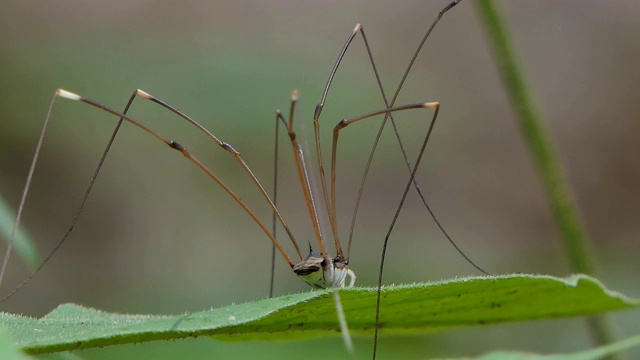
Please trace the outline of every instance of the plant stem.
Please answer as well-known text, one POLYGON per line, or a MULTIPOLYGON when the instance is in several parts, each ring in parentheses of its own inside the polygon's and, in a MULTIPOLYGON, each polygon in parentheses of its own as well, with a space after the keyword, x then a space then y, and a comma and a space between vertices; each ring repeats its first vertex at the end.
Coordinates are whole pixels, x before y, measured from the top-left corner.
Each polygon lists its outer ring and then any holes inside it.
MULTIPOLYGON (((539 115, 526 82, 524 74, 514 52, 506 22, 498 5, 493 0, 477 0, 476 7, 489 38, 500 75, 517 115, 521 132, 525 139, 537 168, 554 218, 560 231, 560 235, 573 271, 595 276, 595 260, 590 249, 588 237, 577 212, 572 195, 551 142, 549 133, 539 115)), ((599 344, 611 343, 612 337, 606 322, 601 318, 595 318, 589 321, 590 331, 599 344)))

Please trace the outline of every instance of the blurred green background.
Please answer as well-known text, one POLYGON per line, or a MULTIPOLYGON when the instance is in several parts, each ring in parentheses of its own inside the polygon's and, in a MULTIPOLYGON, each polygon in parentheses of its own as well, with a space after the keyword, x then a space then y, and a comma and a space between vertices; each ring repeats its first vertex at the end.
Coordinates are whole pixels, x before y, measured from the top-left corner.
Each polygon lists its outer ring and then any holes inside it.
MULTIPOLYGON (((279 2, 119 1, 103 2, 61 1, 49 3, 7 2, 0 15, 0 193, 16 207, 39 130, 54 90, 61 87, 120 109, 138 87, 180 108, 240 151, 267 187, 271 187, 274 109, 287 110, 291 91, 297 89, 302 95, 297 120, 299 136, 313 147, 311 118, 330 70, 348 34, 357 22, 363 23, 388 93, 392 93, 421 36, 445 2, 279 2)), ((270 242, 229 197, 178 154, 129 125, 117 140, 75 231, 59 253, 31 283, 3 305, 2 310, 40 316, 65 301, 112 311, 148 313, 179 313, 258 299, 267 296, 270 242)), ((541 1, 504 3, 516 46, 598 254, 602 280, 611 288, 639 297, 640 211, 640 150, 639 55, 640 3, 568 2, 541 1)), ((526 152, 472 4, 464 2, 444 17, 419 59, 398 103, 439 101, 443 107, 418 180, 446 229, 471 258, 492 273, 527 272, 566 275, 569 270, 530 158, 526 152)), ((85 105, 59 100, 22 223, 36 238, 42 254, 48 252, 68 227, 115 120, 85 105)), ((385 339, 382 349, 405 349, 421 357, 431 355, 471 355, 498 348, 538 351, 571 351, 589 346, 582 320, 578 319, 463 331, 428 337, 385 339)), ((424 281, 476 274, 439 233, 413 191, 391 240, 385 275, 385 283, 424 281)), ((350 260, 360 286, 375 284, 381 244, 407 177, 397 146, 389 135, 383 140, 366 192, 350 260)), ((361 40, 357 38, 338 73, 322 118, 324 148, 329 149, 331 129, 339 120, 383 107, 361 40)), ((236 189, 267 222, 270 212, 232 158, 193 129, 151 104, 139 102, 130 114, 190 148, 236 189)), ((300 355, 324 355, 323 350, 342 352, 340 338, 293 343, 226 344, 203 340, 79 352, 82 357, 129 356, 178 356, 186 348, 211 356, 300 355)), ((375 122, 348 127, 341 135, 338 181, 341 234, 344 239, 359 176, 375 131, 375 122)), ((284 143, 281 211, 303 244, 313 235, 292 166, 290 150, 284 143)), ((398 116, 403 136, 414 159, 429 113, 416 111, 398 116)), ((277 259, 276 294, 307 291, 307 286, 295 278, 282 259, 277 259)), ((638 333, 638 313, 613 315, 618 335, 638 333)), ((3 293, 7 292, 29 274, 15 257, 3 293)), ((358 351, 365 353, 371 347, 371 339, 358 339, 358 351)))

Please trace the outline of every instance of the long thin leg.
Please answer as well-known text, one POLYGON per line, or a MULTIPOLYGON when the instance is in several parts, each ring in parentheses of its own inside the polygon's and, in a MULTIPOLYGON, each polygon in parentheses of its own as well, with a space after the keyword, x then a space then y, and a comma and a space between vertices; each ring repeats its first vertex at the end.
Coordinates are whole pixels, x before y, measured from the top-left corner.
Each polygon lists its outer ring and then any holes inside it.
MULTIPOLYGON (((387 108, 393 107, 403 85, 417 57, 430 34, 444 14, 462 0, 453 1, 441 10, 423 38, 406 69, 391 102, 387 99, 375 61, 364 30, 361 24, 357 24, 345 43, 331 71, 320 101, 316 107, 314 115, 314 128, 316 139, 316 148, 323 195, 331 225, 337 254, 343 258, 343 252, 340 244, 336 219, 335 178, 331 177, 331 190, 327 191, 326 180, 319 133, 319 119, 326 102, 331 85, 341 62, 354 38, 359 34, 361 34, 381 95, 387 108), (332 198, 329 202, 329 193, 332 198)), ((393 125, 394 131, 408 171, 411 172, 411 165, 392 115, 388 113, 383 120, 373 143, 361 180, 352 215, 346 254, 346 258, 349 259, 355 224, 367 176, 378 144, 388 118, 390 118, 393 125)), ((486 274, 487 272, 480 268, 467 257, 448 234, 435 215, 425 198, 418 184, 414 180, 414 185, 424 205, 440 230, 459 253, 469 262, 480 271, 486 274)))
MULTIPOLYGON (((354 118, 342 120, 334 127, 333 132, 330 175, 333 181, 336 177, 337 149, 340 131, 350 125, 359 121, 370 118, 374 116, 383 114, 387 117, 391 116, 392 112, 399 111, 419 108, 434 109, 436 116, 440 105, 436 102, 427 102, 429 103, 405 105, 377 111, 359 116, 354 118)), ((435 115, 429 130, 429 135, 436 119, 435 115)), ((420 158, 423 154, 419 154, 420 158)))
MULTIPOLYGON (((279 149, 279 121, 278 112, 276 112, 275 122, 274 151, 273 181, 272 198, 274 204, 277 208, 278 194, 279 149)), ((270 277, 269 294, 269 298, 272 298, 274 293, 275 271, 275 266, 276 248, 272 244, 271 259, 270 277)), ((276 212, 272 211, 272 233, 277 240, 276 230, 277 232, 276 221, 276 212)))
MULTIPOLYGON (((416 59, 427 39, 443 15, 462 0, 453 1, 441 10, 420 43, 404 73, 391 101, 388 101, 363 27, 359 23, 354 29, 344 46, 332 70, 320 103, 317 105, 314 117, 314 127, 316 135, 316 143, 321 180, 323 187, 323 193, 325 197, 325 202, 329 202, 327 199, 326 180, 323 165, 321 147, 319 137, 319 118, 325 103, 331 83, 344 56, 350 44, 357 34, 361 34, 371 63, 380 92, 387 108, 393 107, 416 59)), ((388 113, 384 117, 374 141, 365 167, 362 176, 351 219, 346 255, 347 260, 350 256, 350 252, 357 215, 368 173, 382 133, 389 118, 391 120, 395 135, 409 173, 411 173, 411 165, 392 114, 388 113)), ((413 178, 413 186, 416 190, 423 204, 441 232, 460 255, 475 268, 488 276, 490 274, 483 269, 467 256, 446 231, 428 203, 418 183, 413 178)), ((335 172, 331 177, 331 188, 329 192, 331 196, 331 201, 327 206, 332 225, 336 247, 338 254, 342 254, 338 237, 336 219, 336 207, 335 172)), ((332 168, 335 160, 332 158, 332 168)))
MULTIPOLYGON (((124 120, 120 119, 115 127, 90 180, 81 200, 79 207, 77 209, 71 224, 65 233, 54 247, 45 258, 31 274, 9 293, 0 299, 0 303, 2 303, 16 293, 32 279, 50 260, 57 252, 73 231, 83 211, 86 202, 114 141, 124 120)), ((29 175, 25 184, 25 188, 22 196, 14 225, 14 233, 19 225, 22 212, 31 185, 32 175, 37 163, 48 124, 54 103, 58 96, 57 91, 53 97, 38 140, 35 153, 32 159, 29 175)), ((14 239, 14 234, 12 234, 9 243, 8 252, 3 263, 3 269, 8 263, 10 251, 10 247, 14 239)), ((135 97, 131 96, 122 114, 127 113, 135 97)), ((0 274, 0 283, 4 277, 0 274)))
MULTIPOLYGON (((486 274, 487 272, 480 268, 466 256, 445 231, 428 204, 415 180, 415 174, 433 127, 438 111, 437 107, 432 122, 413 170, 412 170, 393 117, 391 113, 387 113, 380 127, 371 150, 361 181, 352 217, 347 250, 347 257, 349 256, 357 214, 368 172, 378 143, 388 117, 391 119, 396 137, 411 177, 386 238, 384 244, 380 267, 377 296, 376 317, 376 323, 374 341, 373 357, 375 360, 377 353, 381 291, 383 269, 388 239, 412 183, 415 188, 427 210, 447 239, 464 258, 480 271, 486 274)), ((385 105, 389 108, 393 106, 413 65, 425 42, 443 15, 461 1, 453 1, 441 10, 423 38, 405 71, 391 102, 387 100, 364 30, 360 28, 362 35, 385 105)), ((337 145, 337 138, 339 129, 334 129, 334 141, 332 153, 332 185, 331 189, 332 199, 331 208, 335 210, 335 152, 337 145)), ((320 104, 316 109, 316 114, 322 110, 320 104)), ((330 86, 331 76, 327 88, 330 86)), ((323 104, 326 91, 323 95, 323 104)))
MULTIPOLYGON (((40 151, 43 144, 44 138, 49 122, 49 120, 57 94, 52 99, 40 134, 38 139, 36 148, 29 170, 27 178, 21 197, 10 237, 8 241, 2 265, 0 269, 0 286, 1 284, 10 258, 15 236, 20 225, 21 217, 31 184, 36 165, 39 158, 40 151)), ((0 302, 4 301, 6 297, 0 301, 0 302)), ((9 296, 15 292, 15 289, 9 296)))
MULTIPOLYGON (((390 120, 408 172, 411 173, 411 165, 395 122, 393 116, 390 112, 384 118, 379 128, 373 144, 365 167, 362 175, 352 215, 347 246, 346 257, 349 258, 352 241, 360 203, 361 201, 365 183, 380 139, 388 119, 390 120)), ((439 21, 445 13, 460 2, 461 0, 452 2, 442 9, 422 39, 408 65, 398 86, 391 102, 388 101, 375 63, 374 58, 363 27, 356 27, 350 39, 355 35, 357 30, 361 33, 366 50, 371 63, 380 92, 387 107, 393 107, 416 59, 427 39, 439 21)), ((483 269, 467 256, 447 232, 437 217, 428 203, 420 187, 414 179, 413 185, 417 192, 423 204, 441 232, 450 243, 461 256, 476 269, 484 274, 489 275, 489 273, 483 269)), ((336 209, 336 202, 335 177, 331 177, 331 208, 336 209)), ((345 52, 350 41, 348 41, 341 54, 345 52)), ((337 64, 333 69, 337 71, 337 64)), ((328 83, 326 89, 328 90, 330 83, 328 83)), ((336 65, 342 58, 340 57, 336 65)))
MULTIPOLYGON (((393 112, 414 109, 425 109, 436 108, 436 113, 439 105, 436 103, 421 103, 419 104, 411 104, 389 109, 384 109, 369 113, 354 118, 341 120, 334 129, 334 139, 332 147, 332 159, 335 159, 335 152, 337 148, 338 134, 341 129, 353 123, 376 116, 393 112)), ((348 351, 352 353, 353 351, 353 347, 343 309, 338 293, 334 289, 334 301, 336 305, 336 309, 345 345, 348 351)), ((349 286, 353 286, 356 278, 355 274, 351 270, 347 270, 347 275, 350 279, 349 286)), ((344 287, 346 276, 339 285, 344 287)), ((332 166, 332 176, 335 176, 335 168, 332 166)), ((292 136, 292 140, 296 139, 292 136)), ((334 165, 335 161, 331 163, 334 165)))
MULTIPOLYGON (((272 233, 275 238, 276 232, 276 228, 275 223, 276 219, 282 224, 288 236, 301 259, 302 257, 299 247, 290 229, 285 222, 276 205, 277 197, 277 165, 278 153, 277 155, 279 127, 278 118, 282 117, 276 113, 276 135, 274 173, 274 177, 273 200, 270 199, 259 182, 246 163, 240 159, 239 163, 248 174, 261 192, 272 208, 273 218, 272 233)), ((221 141, 205 128, 185 114, 174 107, 159 99, 152 96, 141 90, 136 90, 132 96, 132 99, 140 96, 145 99, 152 101, 160 105, 176 114, 197 128, 202 131, 219 145, 222 145, 221 141)), ((269 297, 273 296, 275 272, 275 253, 276 249, 274 245, 272 248, 272 255, 269 291, 269 297)), ((292 100, 290 116, 292 118, 296 100, 292 100)))
POLYGON ((287 233, 301 260, 303 257, 297 242, 294 237, 289 227, 285 222, 282 216, 262 185, 246 162, 245 162, 240 153, 229 144, 218 139, 213 133, 181 111, 165 102, 141 90, 136 90, 133 95, 138 96, 158 104, 174 113, 194 126, 204 133, 217 144, 232 154, 238 163, 249 176, 258 189, 270 206, 278 219, 287 233))
POLYGON ((354 29, 347 39, 331 71, 320 101, 315 108, 313 124, 314 124, 314 131, 319 174, 321 182, 321 187, 326 209, 328 213, 330 224, 334 239, 334 244, 336 251, 336 255, 342 259, 344 256, 339 239, 336 215, 335 202, 330 202, 326 182, 320 137, 320 124, 319 120, 327 98, 331 85, 339 67, 349 47, 353 40, 362 29, 362 24, 356 24, 354 29))
MULTIPOLYGON (((359 34, 361 34, 374 74, 380 92, 387 108, 394 107, 388 102, 376 64, 363 27, 361 24, 357 24, 345 43, 331 71, 320 101, 316 107, 314 115, 314 130, 316 138, 316 149, 323 194, 331 223, 336 249, 339 256, 344 257, 343 252, 339 241, 336 218, 335 177, 331 176, 331 190, 327 191, 324 163, 322 159, 322 154, 319 130, 319 120, 325 105, 331 85, 341 63, 354 38, 359 34), (331 202, 329 199, 329 192, 331 196, 331 202)), ((393 122, 392 114, 388 113, 383 120, 380 127, 371 150, 367 164, 364 171, 359 189, 352 220, 346 258, 349 258, 353 230, 355 226, 355 221, 368 171, 387 119, 390 116, 393 122)), ((400 144, 403 155, 408 165, 408 160, 399 135, 396 128, 396 135, 400 144)), ((405 72, 405 77, 408 75, 409 69, 405 72)))
POLYGON ((435 109, 434 114, 424 140, 414 167, 412 169, 410 178, 406 186, 399 204, 387 233, 385 237, 379 270, 377 288, 378 286, 376 301, 376 314, 374 339, 373 358, 374 360, 376 358, 379 335, 380 323, 380 312, 382 279, 384 267, 384 261, 389 238, 398 218, 409 190, 414 181, 417 170, 424 153, 427 144, 432 132, 439 110, 439 103, 435 109))
POLYGON ((307 170, 303 151, 297 140, 295 131, 293 129, 293 124, 295 109, 298 99, 298 93, 294 91, 291 97, 291 103, 289 115, 289 121, 287 121, 279 110, 276 112, 276 116, 282 121, 287 130, 291 145, 298 175, 305 199, 308 213, 311 219, 312 224, 320 249, 322 255, 325 259, 325 264, 329 265, 330 261, 329 257, 327 253, 319 223, 317 208, 307 170))
MULTIPOLYGON (((448 240, 456 249, 460 253, 475 267, 484 273, 487 273, 470 260, 457 246, 445 231, 431 209, 415 181, 415 174, 417 170, 433 128, 438 112, 437 108, 413 169, 412 170, 408 159, 405 152, 395 123, 393 118, 391 118, 396 136, 404 157, 406 163, 411 174, 410 178, 385 239, 381 256, 378 280, 378 286, 376 304, 376 314, 374 340, 372 359, 376 360, 379 336, 380 322, 380 312, 382 279, 384 267, 385 256, 389 238, 403 205, 411 185, 413 184, 429 213, 448 240)), ((427 31, 405 71, 391 101, 388 104, 382 88, 381 91, 388 106, 393 106, 407 78, 410 71, 426 41, 437 24, 444 14, 463 0, 454 0, 441 10, 427 31)), ((381 132, 386 122, 386 115, 375 141, 362 178, 360 191, 362 191, 370 167, 371 161, 379 140, 381 132)), ((354 218, 362 195, 358 194, 357 202, 354 212, 354 218)), ((351 237, 355 223, 355 218, 350 231, 349 248, 351 241, 351 237)))
MULTIPOLYGON (((446 12, 463 0, 453 1, 441 10, 423 38, 408 65, 390 103, 388 102, 380 81, 378 81, 381 93, 388 108, 393 106, 402 88, 415 61, 427 39, 439 21, 446 12)), ((354 209, 350 231, 347 254, 349 254, 358 209, 367 175, 382 132, 386 124, 387 117, 385 116, 371 150, 369 158, 361 179, 361 184, 354 209)), ((423 204, 438 227, 445 237, 462 257, 479 271, 489 276, 489 273, 480 267, 467 256, 459 247, 446 231, 426 200, 418 184, 414 179, 413 184, 423 204)), ((408 171, 411 172, 411 165, 406 153, 393 116, 389 114, 390 119, 408 171)), ((363 38, 374 69, 376 68, 363 30, 363 38)))
MULTIPOLYGON (((230 187, 223 182, 205 165, 184 147, 175 141, 166 138, 151 128, 126 115, 94 101, 69 92, 65 90, 59 89, 58 95, 69 99, 79 101, 90 105, 119 117, 136 126, 164 143, 171 148, 179 152, 203 171, 230 195, 245 211, 263 231, 267 235, 289 265, 293 268, 293 263, 281 246, 266 227, 249 208, 240 197, 233 192, 230 187)), ((246 166, 239 154, 229 143, 219 142, 219 145, 234 155, 236 159, 246 166)), ((145 93, 144 94, 149 96, 149 99, 162 105, 168 108, 171 107, 145 93)), ((193 123, 207 133, 209 132, 194 121, 193 123)), ((247 170, 251 175, 253 174, 247 165, 247 170)), ((260 184, 259 187, 266 193, 260 184)), ((216 137, 211 134, 212 139, 216 137)), ((181 113, 176 110, 176 113, 181 113)))
MULTIPOLYGON (((82 102, 107 112, 120 118, 120 121, 126 121, 140 128, 164 143, 173 149, 178 151, 197 166, 224 189, 247 213, 269 238, 288 264, 293 267, 293 263, 284 250, 272 234, 241 199, 205 165, 185 148, 177 142, 167 139, 154 130, 124 114, 91 100, 72 93, 65 90, 59 89, 55 93, 45 120, 45 125, 40 137, 39 144, 41 144, 50 118, 52 109, 57 97, 61 97, 82 102)), ((73 223, 63 238, 36 271, 37 272, 51 257, 71 232, 76 223, 92 185, 109 148, 107 148, 85 194, 82 204, 78 210, 73 223)), ((248 169, 249 175, 253 174, 246 164, 239 155, 239 153, 228 144, 218 141, 220 146, 234 155, 236 159, 248 169)), ((160 104, 168 108, 175 110, 159 100, 138 89, 129 102, 125 111, 128 109, 135 96, 141 96, 160 104)), ((207 130, 185 115, 179 112, 175 112, 183 115, 182 117, 202 130, 210 134, 207 130)), ((41 148, 39 145, 32 161, 32 168, 34 168, 41 148)), ((26 200, 27 192, 24 192, 21 202, 22 208, 26 200)), ((15 225, 16 229, 19 224, 19 218, 22 212, 18 212, 18 220, 15 225)), ((117 129, 112 136, 109 147, 117 132, 117 129)), ((30 187, 30 178, 25 188, 30 187)), ((298 253, 302 259, 302 256, 298 249, 298 253)), ((272 203, 270 199, 268 201, 272 203)))
MULTIPOLYGON (((331 178, 334 179, 336 175, 335 169, 337 148, 340 131, 350 125, 365 119, 369 119, 377 115, 382 115, 389 116, 391 112, 415 109, 434 109, 434 114, 418 157, 415 168, 411 171, 411 179, 412 181, 423 154, 437 117, 440 105, 436 102, 428 102, 428 103, 404 105, 394 108, 381 110, 359 116, 354 118, 341 120, 334 128, 333 133, 332 147, 331 178)), ((380 303, 382 274, 383 270, 383 263, 381 263, 378 285, 376 315, 375 343, 374 346, 374 358, 377 348, 377 343, 379 324, 380 303)), ((406 188, 402 198, 401 203, 395 215, 390 228, 392 230, 398 216, 412 182, 411 180, 406 188)), ((354 273, 350 273, 352 285, 355 280, 354 273)), ((385 246, 383 252, 384 257, 387 243, 385 239, 385 246)), ((390 229, 387 238, 388 239, 391 230, 390 229)))
MULTIPOLYGON (((336 177, 337 149, 340 131, 341 130, 352 124, 362 120, 367 119, 376 115, 385 115, 385 117, 391 116, 392 110, 405 110, 418 108, 435 109, 436 115, 440 106, 438 102, 430 102, 421 104, 400 106, 395 108, 377 111, 346 120, 347 119, 341 121, 333 128, 333 133, 331 160, 331 177, 332 179, 336 177)), ((432 121, 435 122, 435 115, 432 121)))

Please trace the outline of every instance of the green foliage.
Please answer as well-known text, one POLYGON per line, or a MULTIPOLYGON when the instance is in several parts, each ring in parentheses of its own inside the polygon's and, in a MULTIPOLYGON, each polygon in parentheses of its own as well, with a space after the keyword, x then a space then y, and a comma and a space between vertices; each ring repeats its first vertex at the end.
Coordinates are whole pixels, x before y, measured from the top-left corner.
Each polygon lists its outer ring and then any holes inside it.
POLYGON ((25 360, 30 358, 23 353, 13 344, 11 340, 4 332, 0 331, 0 354, 2 355, 2 359, 9 360, 25 360))
MULTIPOLYGON (((312 291, 199 312, 172 316, 134 315, 113 314, 70 304, 61 306, 42 318, 36 319, 4 313, 0 315, 2 326, 19 347, 30 353, 46 353, 119 344, 212 335, 216 339, 239 341, 244 340, 287 340, 314 337, 336 337, 339 329, 334 303, 330 291, 312 291)), ((597 314, 602 312, 640 307, 640 302, 608 290, 595 279, 580 274, 564 279, 538 275, 506 275, 508 276, 462 278, 432 283, 383 287, 381 324, 383 336, 430 333, 472 326, 597 314)), ((376 288, 353 288, 339 290, 351 332, 357 336, 371 336, 375 323, 376 288)))
MULTIPOLYGON (((26 230, 22 229, 18 229, 13 244, 13 248, 20 259, 24 261, 29 268, 33 269, 37 268, 41 261, 36 246, 26 230)), ((0 235, 8 242, 11 236, 16 214, 6 202, 2 196, 0 196, 0 235)))
MULTIPOLYGON (((543 184, 548 203, 558 227, 560 238, 565 248, 569 263, 574 272, 596 276, 596 259, 591 247, 587 233, 572 197, 570 187, 563 173, 563 168, 551 140, 551 136, 537 108, 535 98, 530 91, 528 82, 511 40, 511 34, 501 8, 497 3, 491 0, 476 1, 476 7, 481 18, 491 45, 499 72, 513 108, 516 113, 519 126, 543 184)), ((599 344, 609 343, 614 338, 607 320, 603 318, 594 318, 588 323, 599 344)))
POLYGON ((578 352, 567 354, 559 354, 539 355, 530 353, 518 352, 511 352, 499 351, 493 352, 473 358, 479 360, 501 360, 505 359, 514 360, 592 360, 601 359, 621 351, 640 345, 640 334, 614 343, 585 351, 578 352))

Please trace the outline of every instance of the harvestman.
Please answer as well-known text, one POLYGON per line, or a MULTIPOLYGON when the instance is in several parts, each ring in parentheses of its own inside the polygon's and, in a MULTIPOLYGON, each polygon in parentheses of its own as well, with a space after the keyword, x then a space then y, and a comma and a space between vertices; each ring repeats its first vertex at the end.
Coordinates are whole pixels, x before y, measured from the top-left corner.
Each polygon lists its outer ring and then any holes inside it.
MULTIPOLYGON (((321 98, 315 110, 313 123, 322 197, 329 220, 336 256, 329 255, 325 238, 320 226, 316 199, 310 182, 304 154, 293 129, 294 114, 298 98, 297 92, 293 92, 288 120, 280 111, 276 111, 276 120, 284 125, 289 136, 298 175, 305 199, 308 214, 312 222, 319 254, 314 252, 309 241, 310 253, 304 257, 298 243, 274 202, 238 151, 231 145, 218 139, 215 135, 183 112, 162 100, 141 90, 137 90, 133 93, 124 110, 120 112, 90 99, 62 89, 56 91, 50 104, 34 155, 0 273, 0 284, 10 256, 14 236, 17 230, 43 141, 56 99, 60 97, 85 103, 120 118, 86 191, 72 224, 62 238, 34 273, 1 301, 12 295, 34 276, 49 260, 71 233, 83 209, 84 204, 114 139, 123 121, 134 125, 180 153, 199 168, 235 200, 262 230, 297 276, 314 288, 340 288, 354 285, 356 278, 355 273, 348 267, 353 230, 364 185, 379 139, 388 119, 392 122, 410 177, 385 239, 379 272, 378 289, 381 288, 385 253, 389 237, 410 188, 414 186, 429 212, 447 238, 471 264, 482 272, 486 273, 467 258, 446 233, 431 210, 414 179, 417 170, 436 121, 440 105, 436 102, 429 102, 395 106, 396 99, 414 63, 426 40, 443 15, 462 0, 453 1, 440 11, 420 43, 409 64, 392 99, 388 101, 384 91, 372 53, 362 26, 357 24, 345 43, 331 72, 321 98), (165 137, 148 126, 128 116, 128 112, 133 102, 138 97, 155 103, 175 114, 204 133, 218 145, 231 154, 246 173, 272 209, 275 218, 281 224, 294 248, 299 261, 294 262, 282 247, 274 235, 276 225, 271 232, 241 198, 212 171, 182 145, 165 137), (329 93, 330 87, 342 60, 352 41, 359 33, 362 37, 385 107, 379 110, 348 119, 341 120, 333 129, 330 166, 330 185, 327 184, 320 140, 320 117, 329 93), (349 125, 380 115, 384 116, 364 170, 353 214, 346 253, 342 248, 338 234, 336 214, 336 156, 340 131, 349 125), (409 161, 396 128, 393 113, 412 109, 432 110, 433 114, 416 160, 412 166, 409 161)), ((375 323, 379 323, 380 309, 380 291, 378 291, 378 300, 375 323)), ((377 347, 378 329, 376 325, 374 355, 377 347)), ((348 329, 342 317, 341 325, 344 334, 348 329)))

